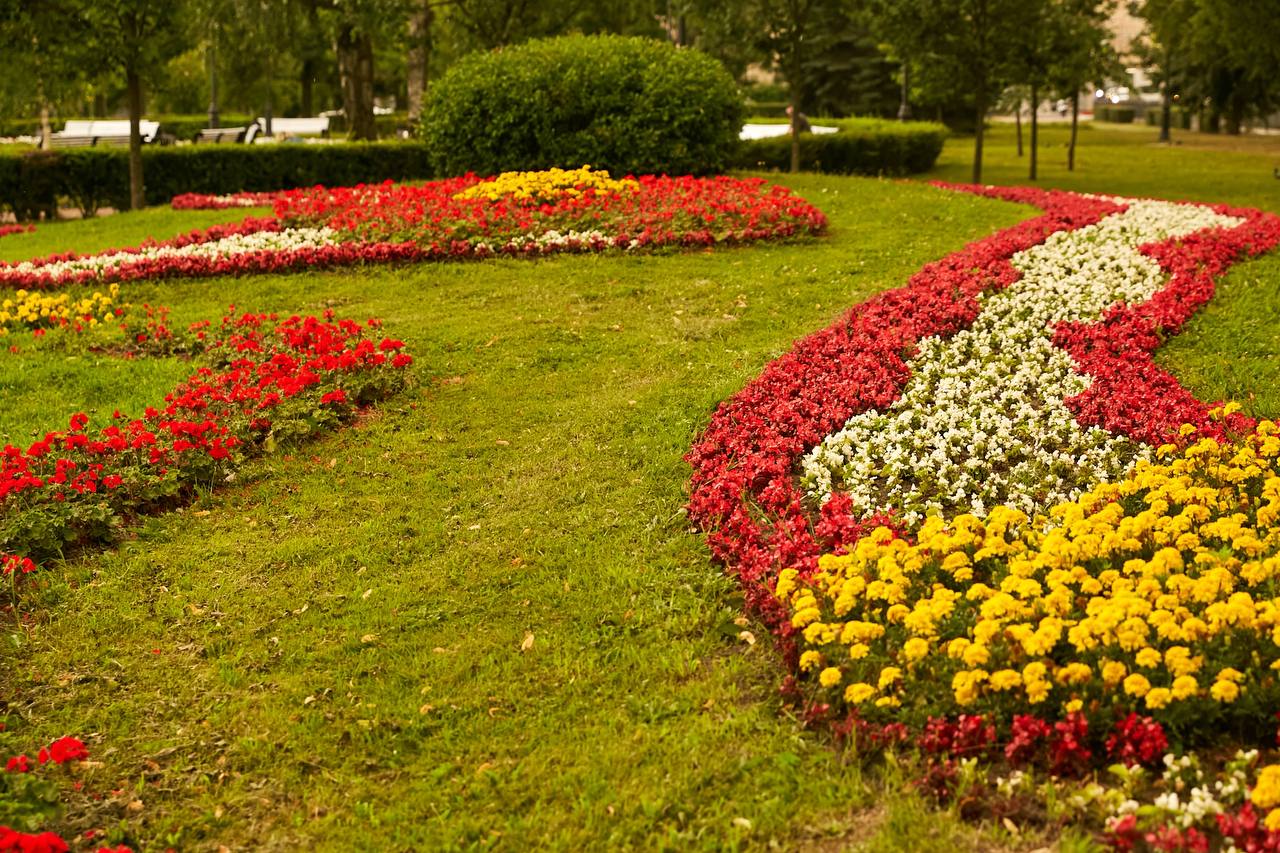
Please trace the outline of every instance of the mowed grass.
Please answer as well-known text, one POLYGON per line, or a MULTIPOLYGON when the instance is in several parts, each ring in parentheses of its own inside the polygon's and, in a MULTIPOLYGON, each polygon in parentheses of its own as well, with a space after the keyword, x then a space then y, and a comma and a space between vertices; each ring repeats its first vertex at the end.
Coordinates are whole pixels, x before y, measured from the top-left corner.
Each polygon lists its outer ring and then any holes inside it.
MULTIPOLYGON (((182 512, 152 519, 118 549, 49 568, 50 587, 23 603, 39 617, 23 629, 5 626, 0 694, 10 704, 0 751, 17 752, 68 732, 86 736, 102 765, 88 787, 121 796, 76 801, 56 829, 124 826, 122 838, 144 849, 458 849, 745 848, 889 850, 1028 846, 999 827, 970 828, 921 804, 894 772, 870 772, 786 715, 776 697, 780 663, 761 627, 740 623, 740 600, 683 516, 689 470, 681 458, 713 409, 791 344, 874 291, 899 285, 924 263, 1031 214, 1031 209, 900 182, 806 176, 784 179, 831 216, 831 236, 803 243, 665 256, 607 256, 351 270, 298 275, 130 285, 127 300, 171 305, 176 322, 215 317, 229 301, 250 309, 380 316, 417 356, 417 386, 348 431, 262 461, 233 484, 182 512)), ((1275 359, 1277 343, 1258 313, 1274 306, 1280 271, 1273 256, 1233 272, 1214 306, 1171 345, 1196 393, 1221 397, 1233 381, 1255 393, 1255 408, 1280 413, 1280 392, 1240 371, 1212 372, 1235 356, 1205 349, 1244 340, 1238 329, 1254 323, 1249 370, 1275 359)), ((76 247, 83 223, 50 226, 24 238, 30 255, 76 247)), ((87 396, 73 371, 43 398, 57 427, 87 396)), ((147 211, 157 237, 194 227, 190 214, 147 211)), ((65 365, 31 355, 25 388, 65 365)), ((119 397, 133 412, 153 401, 140 384, 119 397)), ((13 386, 16 362, 0 358, 0 388, 13 386)), ((1096 185, 1091 190, 1189 196, 1096 185)))

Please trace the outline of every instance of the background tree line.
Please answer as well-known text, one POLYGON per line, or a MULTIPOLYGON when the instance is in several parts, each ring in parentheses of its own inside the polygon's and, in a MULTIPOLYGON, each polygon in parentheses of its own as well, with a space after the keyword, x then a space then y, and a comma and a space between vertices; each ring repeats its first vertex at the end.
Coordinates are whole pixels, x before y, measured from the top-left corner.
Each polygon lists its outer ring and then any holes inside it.
MULTIPOLYGON (((736 76, 755 66, 777 71, 795 113, 934 117, 976 134, 973 179, 981 180, 983 121, 1004 94, 1014 93, 1016 103, 1065 98, 1076 116, 1082 88, 1124 78, 1107 23, 1117 0, 612 0, 604 3, 591 0, 0 0, 0 116, 58 117, 113 114, 125 108, 135 119, 143 113, 204 113, 214 100, 222 112, 258 115, 307 115, 340 107, 351 139, 375 139, 374 101, 395 102, 413 125, 430 82, 466 54, 566 32, 640 34, 698 48, 719 58, 736 76)), ((1250 117, 1265 115, 1280 106, 1280 19, 1273 0, 1141 0, 1128 5, 1148 23, 1136 49, 1165 92, 1167 110, 1174 102, 1206 110, 1205 129, 1237 132, 1250 117)), ((1032 110, 1028 176, 1037 177, 1037 130, 1032 110)))

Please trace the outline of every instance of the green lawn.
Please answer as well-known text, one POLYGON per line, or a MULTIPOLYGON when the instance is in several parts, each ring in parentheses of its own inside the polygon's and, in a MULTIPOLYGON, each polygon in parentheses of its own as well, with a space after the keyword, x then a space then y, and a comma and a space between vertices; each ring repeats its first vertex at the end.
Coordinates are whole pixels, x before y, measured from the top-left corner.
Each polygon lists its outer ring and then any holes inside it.
MULTIPOLYGON (((924 263, 1031 214, 1030 209, 905 182, 807 176, 785 180, 831 216, 831 236, 815 242, 663 256, 582 256, 131 285, 123 299, 171 305, 176 322, 216 316, 223 307, 381 316, 417 357, 417 386, 353 429, 256 464, 239 482, 183 511, 152 519, 119 549, 49 568, 50 587, 25 603, 38 617, 21 629, 6 623, 0 661, 1 753, 21 751, 65 733, 84 735, 103 765, 89 776, 88 792, 54 828, 69 834, 101 826, 143 849, 259 849, 654 848, 907 849, 1036 847, 998 827, 971 828, 905 794, 893 769, 868 771, 783 714, 775 691, 781 671, 764 628, 739 624, 740 600, 682 514, 689 471, 681 458, 718 401, 732 394, 791 343, 877 290, 899 285, 924 263)), ((1280 264, 1276 256, 1241 267, 1165 358, 1204 396, 1255 392, 1255 409, 1280 413, 1274 323, 1280 264)), ((131 366, 105 381, 53 354, 2 354, 0 434, 25 435, 82 407, 141 409, 182 365, 131 366)), ((151 211, 0 239, 4 258, 133 242, 243 215, 151 211)), ((1113 169, 1090 175, 1083 159, 1077 187, 1196 198, 1199 178, 1120 185, 1113 169)), ((1224 175, 1216 201, 1263 203, 1224 175)), ((950 144, 937 174, 954 180, 965 142, 950 144)))

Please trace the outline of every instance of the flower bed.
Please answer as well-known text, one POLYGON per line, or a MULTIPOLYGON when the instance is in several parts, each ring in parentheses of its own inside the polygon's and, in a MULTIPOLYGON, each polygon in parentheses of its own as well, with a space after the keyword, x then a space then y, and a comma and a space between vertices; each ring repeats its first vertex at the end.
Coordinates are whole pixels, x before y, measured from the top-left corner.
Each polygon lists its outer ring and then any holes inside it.
MULTIPOLYGON (((904 288, 869 299, 830 328, 803 340, 718 411, 688 457, 694 469, 690 514, 707 533, 712 554, 740 578, 750 606, 776 631, 793 672, 783 689, 806 714, 867 745, 911 738, 929 758, 920 786, 954 796, 959 788, 991 789, 989 774, 960 764, 977 757, 1058 775, 1084 771, 1109 758, 1131 764, 1162 760, 1170 733, 1187 745, 1224 731, 1253 732, 1245 741, 1270 747, 1258 728, 1280 709, 1271 626, 1271 572, 1280 565, 1279 501, 1275 427, 1199 401, 1151 362, 1151 351, 1213 293, 1213 280, 1235 261, 1280 244, 1280 218, 1261 212, 1019 189, 964 188, 1042 207, 1046 213, 925 267, 904 288)), ((1148 842, 1174 819, 1154 805, 1120 827, 1128 812, 1102 810, 1097 819, 1120 826, 1110 840, 1148 842)), ((1174 828, 1232 836, 1209 812, 1174 828)), ((1218 810, 1248 824, 1252 807, 1227 797, 1218 810)), ((1174 793, 1150 778, 1120 799, 1174 793)))
POLYGON ((0 225, 0 237, 2 237, 14 234, 29 233, 35 231, 35 225, 15 224, 9 224, 7 225, 0 225))
POLYGON ((641 177, 616 180, 585 167, 581 170, 505 174, 489 180, 468 176, 413 186, 391 184, 331 189, 321 187, 270 194, 243 193, 232 197, 180 196, 173 203, 182 207, 249 206, 274 197, 275 217, 215 227, 170 240, 86 256, 67 254, 0 266, 0 287, 44 289, 84 283, 121 282, 145 278, 232 275, 348 265, 489 257, 496 255, 536 256, 554 253, 714 246, 822 234, 827 224, 822 213, 787 189, 758 179, 641 177))
POLYGON ((170 203, 173 210, 213 210, 237 208, 264 207, 272 206, 281 193, 277 192, 241 192, 225 195, 216 195, 201 193, 185 193, 174 196, 170 203))
MULTIPOLYGON (((125 521, 137 515, 183 502, 200 483, 221 482, 247 459, 283 442, 298 440, 350 420, 359 407, 391 394, 404 383, 405 368, 413 362, 400 341, 375 335, 378 323, 325 318, 231 313, 215 328, 205 321, 182 333, 169 329, 162 316, 153 315, 127 328, 129 352, 165 354, 178 351, 196 356, 200 366, 161 403, 132 420, 117 412, 109 426, 90 432, 86 415, 73 415, 67 430, 51 432, 27 447, 5 446, 0 464, 0 554, 10 553, 38 561, 62 555, 70 548, 109 541, 125 521)), ((6 575, 27 575, 33 566, 5 562, 6 575)))

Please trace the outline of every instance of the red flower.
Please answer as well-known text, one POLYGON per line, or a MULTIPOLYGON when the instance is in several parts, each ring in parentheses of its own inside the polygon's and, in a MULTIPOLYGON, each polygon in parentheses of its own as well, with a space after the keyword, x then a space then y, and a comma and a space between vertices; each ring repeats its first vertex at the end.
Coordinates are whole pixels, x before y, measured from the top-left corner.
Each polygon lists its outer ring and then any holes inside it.
POLYGON ((54 741, 46 748, 40 750, 38 757, 40 765, 52 761, 59 766, 69 761, 87 759, 89 754, 85 744, 77 738, 67 736, 54 741))
POLYGON ((6 772, 25 773, 29 772, 33 769, 29 759, 24 753, 20 755, 10 758, 6 764, 6 772))

